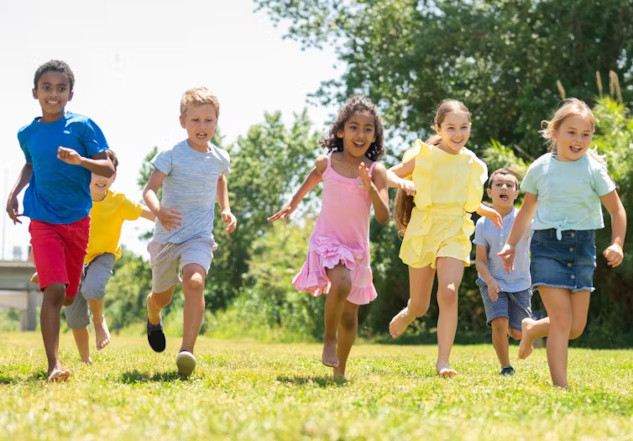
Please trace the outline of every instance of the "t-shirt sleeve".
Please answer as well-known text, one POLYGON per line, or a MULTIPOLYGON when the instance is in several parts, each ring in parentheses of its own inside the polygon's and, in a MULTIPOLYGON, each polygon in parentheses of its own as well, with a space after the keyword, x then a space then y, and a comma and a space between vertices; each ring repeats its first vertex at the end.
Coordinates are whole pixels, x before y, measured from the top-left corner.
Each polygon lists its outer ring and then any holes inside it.
POLYGON ((539 167, 535 163, 531 164, 526 173, 520 186, 523 191, 535 194, 538 194, 537 181, 539 173, 539 167))
POLYGON ((595 163, 593 169, 593 186, 596 192, 599 196, 603 196, 607 194, 612 192, 616 187, 614 182, 608 174, 605 164, 595 163))
POLYGON ((26 163, 33 163, 32 158, 30 153, 26 144, 25 135, 23 130, 18 131, 18 139, 20 147, 22 150, 25 156, 26 163))
POLYGON ((135 220, 139 218, 143 212, 143 208, 141 204, 131 200, 124 196, 122 203, 120 207, 120 211, 123 219, 126 220, 135 220))
POLYGON ((230 156, 227 151, 223 151, 222 154, 224 161, 223 167, 220 174, 223 175, 228 175, 231 173, 230 164, 230 156))
POLYGON ((168 176, 172 169, 172 150, 166 150, 161 152, 160 152, 152 159, 151 164, 158 170, 168 176))
POLYGON ((485 241, 484 232, 484 218, 480 218, 477 222, 475 228, 475 233, 473 241, 473 244, 477 245, 486 246, 487 248, 488 244, 486 240, 485 241))
POLYGON ((102 131, 94 121, 87 119, 84 123, 83 128, 84 126, 83 135, 81 141, 85 147, 87 156, 91 157, 96 154, 103 152, 109 148, 108 144, 102 131))

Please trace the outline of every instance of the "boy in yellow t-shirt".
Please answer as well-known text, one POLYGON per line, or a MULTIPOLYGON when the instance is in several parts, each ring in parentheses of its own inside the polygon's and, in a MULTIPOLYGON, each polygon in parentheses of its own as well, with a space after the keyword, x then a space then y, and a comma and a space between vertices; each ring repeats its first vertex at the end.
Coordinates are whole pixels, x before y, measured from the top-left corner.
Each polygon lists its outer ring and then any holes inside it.
POLYGON ((125 195, 111 191, 110 187, 116 178, 116 170, 118 166, 118 160, 112 149, 105 152, 114 164, 115 173, 112 177, 107 178, 93 174, 90 187, 93 204, 90 214, 91 220, 87 253, 84 262, 84 273, 79 293, 72 304, 66 307, 65 315, 68 326, 72 329, 75 341, 83 363, 91 364, 88 326, 90 322, 89 308, 92 313, 95 332, 97 351, 102 349, 110 342, 110 334, 103 314, 105 287, 111 275, 115 260, 121 257, 121 248, 119 244, 122 225, 125 220, 135 220, 141 217, 154 221, 154 215, 144 206, 127 198, 125 195))

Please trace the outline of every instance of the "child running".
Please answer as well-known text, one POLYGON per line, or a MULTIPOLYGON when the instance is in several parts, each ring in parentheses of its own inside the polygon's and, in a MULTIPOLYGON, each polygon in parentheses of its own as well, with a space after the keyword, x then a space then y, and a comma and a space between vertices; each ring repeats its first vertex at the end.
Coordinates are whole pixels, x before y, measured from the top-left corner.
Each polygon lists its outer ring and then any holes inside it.
POLYGON ((357 333, 359 305, 367 304, 376 298, 377 294, 373 285, 369 249, 369 225, 370 209, 373 205, 376 219, 383 224, 389 220, 389 209, 385 167, 376 162, 383 154, 383 128, 376 106, 366 97, 358 95, 350 98, 339 111, 337 119, 326 138, 320 143, 332 154, 317 157, 315 166, 289 202, 268 220, 273 221, 287 218, 297 207, 299 203, 319 182, 323 181, 322 208, 309 241, 308 255, 302 269, 291 282, 298 290, 309 292, 314 296, 327 293, 324 313, 325 331, 322 358, 323 364, 333 368, 333 378, 344 378, 347 360, 357 333))
POLYGON ((409 266, 410 298, 406 307, 391 320, 389 330, 393 338, 398 338, 415 319, 424 315, 429 307, 431 293, 436 272, 438 281, 437 299, 439 308, 439 315, 437 327, 438 345, 437 374, 443 377, 452 377, 458 373, 450 367, 449 358, 457 327, 458 310, 457 297, 465 266, 470 264, 471 243, 469 238, 475 230, 470 213, 475 212, 492 220, 497 227, 501 226, 501 217, 496 211, 481 204, 484 185, 487 179, 487 167, 472 152, 464 147, 469 137, 471 129, 471 114, 464 104, 455 100, 444 100, 437 109, 433 127, 437 134, 424 143, 418 139, 414 147, 406 151, 402 163, 391 168, 388 176, 390 186, 400 186, 393 215, 399 230, 404 236, 399 257, 409 266), (405 194, 406 183, 401 178, 412 176, 416 194, 413 199, 405 194))
POLYGON ((180 280, 179 270, 182 274, 182 289, 185 299, 183 315, 183 340, 176 362, 179 376, 189 377, 195 368, 194 347, 203 318, 205 306, 204 291, 205 279, 212 260, 215 243, 212 232, 216 198, 220 207, 222 220, 226 225, 225 233, 233 233, 238 223, 230 209, 226 176, 230 173, 228 152, 211 143, 219 115, 219 101, 207 88, 201 87, 188 90, 184 93, 180 108, 180 124, 187 132, 188 138, 170 149, 161 152, 151 161, 154 170, 144 190, 144 198, 147 206, 156 217, 154 236, 148 246, 152 271, 152 291, 147 298, 148 321, 147 326, 148 342, 155 352, 165 351, 166 340, 162 325, 161 310, 171 302, 176 283, 180 280), (162 184, 162 200, 158 199, 157 193, 162 184))
POLYGON ((43 299, 40 315, 40 326, 48 362, 47 377, 49 382, 67 381, 70 371, 63 368, 58 356, 60 313, 62 306, 71 304, 78 291, 89 236, 91 200, 90 189, 91 173, 108 177, 113 175, 115 168, 105 152, 109 147, 99 127, 87 117, 65 111, 65 106, 73 98, 74 74, 64 61, 52 60, 37 68, 34 79, 33 97, 38 100, 43 114, 18 132, 18 140, 27 160, 9 196, 6 211, 14 223, 21 223, 20 216, 31 218, 29 229, 35 266, 39 276, 39 286, 43 293, 43 299), (28 183, 24 198, 24 213, 20 215, 17 197, 28 183))
MULTIPOLYGON (((93 173, 90 185, 90 191, 93 204, 90 213, 91 222, 87 253, 84 262, 84 272, 78 295, 72 305, 66 307, 65 314, 67 325, 72 331, 82 362, 91 364, 88 326, 90 322, 89 309, 92 314, 95 333, 97 350, 103 349, 110 341, 110 334, 103 312, 106 285, 112 273, 115 261, 121 257, 121 248, 119 244, 122 225, 125 220, 135 220, 142 217, 153 221, 155 217, 146 207, 127 198, 124 194, 113 192, 110 188, 116 177, 116 173, 108 178, 93 173)), ((119 161, 113 150, 107 150, 106 154, 113 164, 116 172, 119 161)))
POLYGON ((500 375, 511 375, 516 372, 510 363, 508 335, 517 340, 521 339, 521 323, 524 318, 529 318, 531 314, 531 284, 529 262, 529 245, 531 229, 524 234, 517 246, 515 271, 509 274, 504 271, 502 261, 497 255, 506 241, 518 212, 514 207, 514 203, 519 194, 518 179, 507 169, 503 168, 493 172, 488 182, 487 194, 492 200, 492 206, 503 218, 503 225, 499 229, 488 219, 482 216, 476 223, 474 244, 476 245, 476 266, 479 276, 476 282, 479 287, 486 313, 487 324, 492 327, 492 342, 501 367, 500 375))
POLYGON ((608 175, 603 159, 589 149, 595 127, 594 115, 587 104, 572 97, 564 102, 541 132, 550 145, 550 151, 539 158, 529 167, 521 187, 527 193, 507 240, 499 255, 507 272, 513 271, 517 250, 517 244, 534 219, 532 226, 534 231, 530 247, 532 288, 537 287, 548 314, 546 318, 536 321, 527 318, 522 321, 522 338, 519 348, 519 358, 526 358, 532 352, 532 340, 547 335, 547 357, 553 385, 568 388, 567 373, 568 345, 570 339, 578 338, 585 328, 593 283, 593 275, 596 265, 595 230, 604 227, 600 202, 606 206, 612 220, 612 242, 603 252, 609 266, 616 267, 623 261, 623 247, 626 229, 626 214, 612 180, 608 175))

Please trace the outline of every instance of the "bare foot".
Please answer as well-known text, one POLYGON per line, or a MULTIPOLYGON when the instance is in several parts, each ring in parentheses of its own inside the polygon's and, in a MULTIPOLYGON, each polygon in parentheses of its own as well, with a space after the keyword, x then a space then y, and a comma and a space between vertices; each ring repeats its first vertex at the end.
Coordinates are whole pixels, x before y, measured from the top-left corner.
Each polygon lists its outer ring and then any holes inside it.
POLYGON ((396 316, 394 316, 389 325, 389 331, 392 337, 395 338, 399 337, 414 319, 415 317, 410 316, 407 306, 399 312, 396 316))
POLYGON ((89 358, 85 360, 82 359, 82 363, 86 365, 91 365, 92 363, 92 362, 91 358, 89 358))
POLYGON ((325 366, 334 367, 338 367, 339 361, 337 355, 337 344, 336 340, 331 341, 325 340, 324 343, 322 357, 322 361, 325 366))
POLYGON ((49 373, 47 380, 48 382, 53 383, 57 383, 66 382, 71 374, 72 373, 68 370, 58 369, 54 369, 53 371, 49 373))
POLYGON ((438 376, 445 378, 450 378, 454 377, 458 375, 457 371, 449 367, 450 366, 446 363, 442 363, 438 362, 436 364, 436 370, 438 374, 438 376))
POLYGON ((533 349, 533 339, 530 335, 530 332, 535 322, 535 321, 530 318, 524 318, 521 323, 522 335, 520 342, 519 347, 518 355, 519 359, 525 359, 532 353, 533 349))
POLYGON ((111 337, 106 322, 105 317, 103 317, 101 324, 94 323, 95 334, 96 340, 96 346, 97 350, 101 350, 107 346, 110 341, 111 337))

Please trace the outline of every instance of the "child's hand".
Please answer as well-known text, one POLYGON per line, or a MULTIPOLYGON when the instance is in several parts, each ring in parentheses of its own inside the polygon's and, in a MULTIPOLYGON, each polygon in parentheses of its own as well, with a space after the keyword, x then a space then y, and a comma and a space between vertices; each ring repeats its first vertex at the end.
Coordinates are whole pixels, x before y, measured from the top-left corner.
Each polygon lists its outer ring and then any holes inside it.
POLYGON ((177 229, 182 223, 182 212, 171 208, 161 207, 159 211, 156 216, 161 224, 167 231, 171 231, 177 229))
POLYGON ((506 242, 501 250, 497 255, 501 258, 503 265, 504 269, 508 274, 514 270, 513 262, 515 255, 515 247, 507 243, 506 242))
POLYGON ((373 184, 370 174, 368 169, 364 163, 361 163, 358 168, 359 174, 361 181, 362 187, 364 187, 366 191, 371 191, 373 184))
POLYGON ((235 216, 231 211, 227 209, 228 210, 223 210, 221 214, 222 220, 227 226, 226 227, 224 231, 228 234, 228 233, 232 233, 236 228, 237 224, 237 220, 235 216))
POLYGON ((9 216, 13 222, 15 224, 14 225, 19 223, 20 224, 22 223, 20 219, 19 218, 21 215, 18 211, 19 206, 18 201, 16 197, 10 197, 7 202, 6 211, 9 216))
POLYGON ((296 210, 296 205, 293 206, 292 201, 288 203, 281 209, 276 213, 267 219, 268 221, 273 222, 277 220, 284 219, 285 219, 296 210))
POLYGON ((501 288, 499 284, 496 279, 492 278, 488 281, 486 281, 487 288, 488 292, 488 294, 492 302, 496 302, 498 299, 498 294, 501 290, 501 288))
POLYGON ((415 185, 413 181, 406 179, 398 179, 397 184, 398 188, 404 191, 408 196, 412 196, 415 195, 416 191, 415 185))
POLYGON ((57 152, 57 158, 64 162, 68 164, 75 165, 81 165, 81 161, 82 157, 75 150, 67 148, 60 146, 57 152))
POLYGON ((492 221, 496 228, 500 228, 503 223, 503 219, 501 215, 494 209, 481 204, 480 209, 478 213, 492 221))
POLYGON ((618 266, 622 263, 623 259, 623 252, 622 247, 618 244, 612 244, 602 252, 604 256, 607 260, 608 265, 614 267, 614 268, 618 266))

